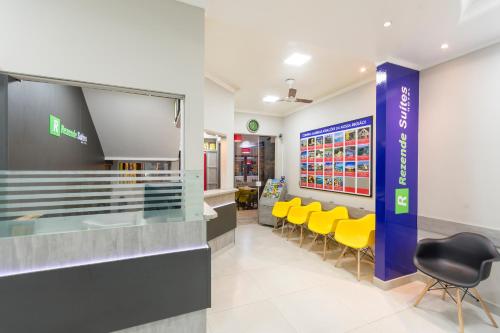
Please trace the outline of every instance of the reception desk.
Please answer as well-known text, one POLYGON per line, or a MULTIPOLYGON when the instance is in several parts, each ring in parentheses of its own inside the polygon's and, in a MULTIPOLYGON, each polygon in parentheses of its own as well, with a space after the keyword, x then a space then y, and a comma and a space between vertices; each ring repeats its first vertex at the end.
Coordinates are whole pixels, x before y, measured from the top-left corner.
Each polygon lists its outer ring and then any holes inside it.
POLYGON ((212 190, 208 190, 204 192, 205 203, 209 205, 216 213, 216 216, 210 216, 211 218, 207 220, 207 241, 211 249, 212 254, 216 252, 232 245, 235 243, 235 233, 237 216, 236 215, 236 210, 235 195, 236 189, 216 189, 212 190))

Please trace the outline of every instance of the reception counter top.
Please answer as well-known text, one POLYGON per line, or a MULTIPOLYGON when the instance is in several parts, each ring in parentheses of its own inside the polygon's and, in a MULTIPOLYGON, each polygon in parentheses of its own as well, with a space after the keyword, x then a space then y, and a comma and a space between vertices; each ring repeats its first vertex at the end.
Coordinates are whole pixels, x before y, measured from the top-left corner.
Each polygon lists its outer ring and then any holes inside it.
POLYGON ((232 194, 238 191, 238 190, 234 188, 229 188, 231 189, 216 189, 204 191, 204 195, 205 199, 220 196, 230 194, 232 194))
POLYGON ((220 189, 208 190, 204 192, 205 202, 213 208, 216 208, 225 205, 235 203, 235 197, 234 193, 239 190, 232 188, 230 189, 220 189))

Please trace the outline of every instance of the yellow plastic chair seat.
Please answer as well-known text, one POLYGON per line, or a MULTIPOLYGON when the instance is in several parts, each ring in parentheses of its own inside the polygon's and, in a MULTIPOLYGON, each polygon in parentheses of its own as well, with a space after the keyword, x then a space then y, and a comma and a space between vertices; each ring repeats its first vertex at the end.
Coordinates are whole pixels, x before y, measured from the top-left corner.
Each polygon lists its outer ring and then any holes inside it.
POLYGON ((275 203, 273 207, 272 214, 274 217, 281 218, 285 218, 288 214, 290 208, 296 206, 300 206, 301 202, 301 198, 293 198, 292 200, 288 201, 280 201, 275 203))
POLYGON ((309 216, 311 212, 317 211, 321 211, 321 203, 319 202, 313 202, 305 206, 295 207, 290 208, 287 218, 287 221, 293 224, 300 225, 302 225, 308 221, 309 216))
POLYGON ((275 217, 279 218, 283 218, 287 216, 290 206, 289 202, 276 202, 273 207, 272 214, 275 217))
POLYGON ((339 206, 329 211, 323 212, 316 212, 312 213, 308 223, 309 230, 318 234, 325 235, 335 232, 336 227, 339 220, 349 219, 347 207, 339 206))
POLYGON ((325 212, 314 212, 311 216, 309 220, 308 226, 309 230, 322 235, 328 235, 332 230, 334 222, 334 214, 330 211, 325 212))
POLYGON ((373 247, 374 243, 375 219, 375 214, 369 214, 360 219, 343 220, 338 223, 335 235, 335 240, 339 243, 354 249, 362 249, 368 247, 373 247))

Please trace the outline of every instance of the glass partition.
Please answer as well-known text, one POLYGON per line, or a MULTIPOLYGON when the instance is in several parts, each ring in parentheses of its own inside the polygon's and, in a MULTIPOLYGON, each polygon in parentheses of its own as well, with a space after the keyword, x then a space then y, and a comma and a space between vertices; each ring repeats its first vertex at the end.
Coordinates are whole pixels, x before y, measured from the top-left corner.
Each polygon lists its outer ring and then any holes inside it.
POLYGON ((192 221, 203 221, 203 179, 201 171, 183 171, 183 96, 79 82, 69 82, 0 74, 0 98, 7 102, 0 105, 0 238, 141 225, 154 223, 192 221))
POLYGON ((190 221, 202 221, 203 198, 200 189, 202 185, 201 172, 161 171, 82 171, 0 171, 0 237, 9 237, 108 228, 134 226, 155 223, 190 221))

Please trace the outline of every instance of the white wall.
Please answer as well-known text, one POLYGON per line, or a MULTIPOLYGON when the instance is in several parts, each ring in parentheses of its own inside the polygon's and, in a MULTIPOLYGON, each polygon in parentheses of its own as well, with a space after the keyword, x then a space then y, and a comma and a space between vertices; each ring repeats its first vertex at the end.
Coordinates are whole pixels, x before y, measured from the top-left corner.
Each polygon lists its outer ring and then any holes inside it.
POLYGON ((186 154, 186 169, 202 170, 203 112, 204 10, 172 0, 149 0, 146 5, 142 0, 76 0, 72 1, 58 0, 39 1, 35 0, 0 0, 3 16, 3 24, 10 29, 0 29, 0 44, 2 48, 0 55, 0 70, 65 79, 91 82, 181 94, 186 95, 185 140, 186 154))
POLYGON ((178 161, 181 130, 175 126, 175 99, 150 96, 99 89, 83 88, 83 92, 106 159, 135 160, 141 160, 145 159, 178 161))
MULTIPOLYGON (((500 108, 498 102, 500 82, 500 43, 422 72, 420 85, 419 150, 419 215, 493 229, 500 230, 500 221, 497 208, 500 183, 500 139, 498 125, 500 121, 500 108)), ((493 265, 490 278, 478 287, 484 299, 500 308, 500 265, 493 265)), ((419 232, 420 236, 430 236, 425 233, 419 232)))
POLYGON ((226 135, 221 144, 221 188, 230 188, 234 187, 234 132, 235 102, 234 93, 227 90, 209 79, 205 78, 204 83, 204 129, 213 133, 226 135))
MULTIPOLYGON (((370 83, 317 104, 314 104, 307 108, 292 114, 284 119, 283 125, 284 155, 285 174, 289 182, 289 193, 305 197, 310 197, 314 199, 371 210, 375 210, 375 195, 370 198, 309 189, 303 189, 299 187, 300 171, 300 144, 299 137, 301 132, 372 115, 375 115, 375 83, 370 83)), ((371 191, 375 191, 375 182, 371 191)), ((375 155, 373 159, 375 164, 375 155)))
POLYGON ((497 205, 500 186, 500 138, 499 134, 500 110, 498 101, 500 82, 500 44, 492 46, 422 72, 420 85, 419 152, 419 214, 430 217, 486 227, 500 230, 497 205))
POLYGON ((283 164, 284 155, 283 146, 283 141, 278 136, 283 133, 283 118, 281 117, 270 116, 254 113, 236 112, 234 120, 234 129, 235 133, 246 134, 251 134, 246 127, 249 120, 254 119, 258 121, 260 126, 256 135, 271 136, 276 136, 275 165, 275 177, 278 178, 285 174, 283 164))

